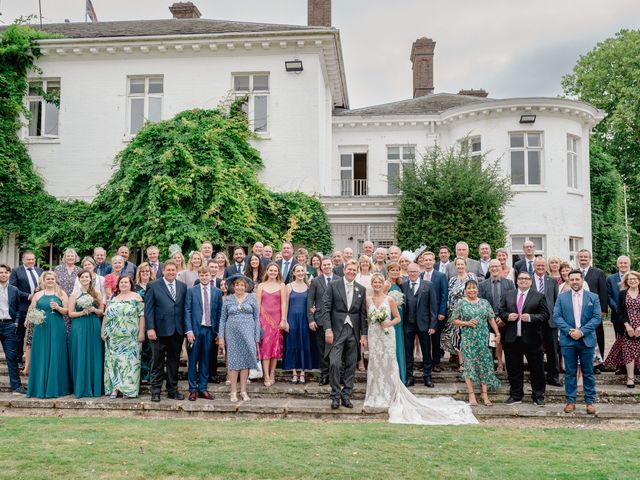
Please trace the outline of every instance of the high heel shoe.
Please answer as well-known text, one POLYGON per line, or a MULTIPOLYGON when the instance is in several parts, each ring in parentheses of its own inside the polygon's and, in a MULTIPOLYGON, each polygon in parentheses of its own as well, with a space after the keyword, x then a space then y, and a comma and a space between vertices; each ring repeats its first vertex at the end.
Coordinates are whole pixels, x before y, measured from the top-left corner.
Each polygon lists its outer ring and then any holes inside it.
POLYGON ((635 377, 630 377, 632 378, 627 378, 627 380, 626 384, 627 388, 635 388, 635 377))
POLYGON ((292 381, 291 379, 290 384, 298 384, 298 377, 297 375, 293 375, 292 377, 292 381))
POLYGON ((478 406, 477 399, 476 401, 475 393, 470 392, 468 393, 469 399, 469 405, 472 406, 478 406))
POLYGON ((243 401, 249 401, 250 399, 250 398, 246 392, 240 392, 240 394, 242 398, 243 401))
POLYGON ((231 393, 230 396, 230 401, 234 403, 236 403, 238 401, 237 394, 235 393, 231 393))
POLYGON ((484 405, 484 406, 489 407, 493 406, 492 402, 489 399, 487 394, 482 394, 481 397, 483 401, 484 405))

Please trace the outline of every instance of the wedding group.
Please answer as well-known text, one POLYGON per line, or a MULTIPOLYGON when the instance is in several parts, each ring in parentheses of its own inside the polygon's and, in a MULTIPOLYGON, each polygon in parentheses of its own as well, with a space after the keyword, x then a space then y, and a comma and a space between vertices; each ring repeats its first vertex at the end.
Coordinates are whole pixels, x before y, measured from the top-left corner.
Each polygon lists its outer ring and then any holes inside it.
POLYGON ((443 245, 435 253, 424 248, 411 253, 394 246, 384 250, 365 240, 359 257, 348 247, 323 257, 284 241, 280 250, 257 241, 247 253, 241 245, 232 250, 231 258, 207 241, 186 256, 178 245, 171 246, 162 261, 158 247, 147 247, 145 261, 137 265, 129 259, 129 247, 121 246, 110 258, 100 246, 82 260, 72 247, 64 251, 61 264, 46 272, 37 266, 34 252, 23 251, 19 267, 0 265, 0 339, 6 357, 12 392, 38 398, 51 398, 73 394, 78 397, 136 398, 142 384, 149 384, 152 402, 160 402, 163 386, 169 399, 184 400, 186 395, 178 390, 179 363, 187 362, 188 401, 213 400, 208 383, 228 383, 230 402, 249 401, 247 383, 261 381, 266 389, 276 384, 276 367, 290 374, 290 384, 306 384, 308 371, 319 369, 319 385, 330 385, 331 409, 354 408, 351 399, 356 371, 368 372, 364 408, 388 408, 391 423, 456 424, 477 423, 470 406, 492 406, 490 392, 501 386, 497 374, 506 370, 510 392, 506 405, 524 402, 525 359, 529 371, 533 404, 543 408, 546 385, 562 386, 564 381, 567 414, 575 411, 578 381, 582 379, 586 413, 595 414, 596 376, 606 366, 624 373, 629 389, 635 386, 634 369, 640 359, 640 274, 632 270, 628 256, 618 258, 617 271, 608 277, 592 265, 588 250, 579 251, 575 267, 559 258, 535 256, 536 245, 525 241, 523 257, 510 267, 508 251, 480 244, 477 261, 469 257, 469 244, 458 241, 453 252, 443 245), (422 361, 422 381, 427 388, 435 387, 432 373, 456 367, 467 385, 468 403, 445 397, 417 398, 408 390, 416 383, 415 360, 422 361), (605 358, 602 316, 610 310, 617 338, 605 358), (219 358, 226 364, 226 377, 218 376, 219 358), (27 389, 22 385, 21 374, 28 377, 27 389))

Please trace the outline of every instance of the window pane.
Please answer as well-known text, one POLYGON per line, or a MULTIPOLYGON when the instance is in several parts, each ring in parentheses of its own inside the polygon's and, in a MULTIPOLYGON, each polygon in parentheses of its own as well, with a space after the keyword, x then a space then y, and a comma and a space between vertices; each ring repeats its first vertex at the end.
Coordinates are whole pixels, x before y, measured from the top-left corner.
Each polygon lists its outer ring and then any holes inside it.
POLYGON ((249 91, 249 76, 243 76, 245 75, 241 76, 234 76, 234 90, 237 91, 249 91))
POLYGON ((541 145, 541 138, 540 134, 534 133, 529 133, 527 136, 527 140, 529 148, 530 147, 540 147, 541 145))
POLYGON ((567 137, 567 149, 568 151, 572 151, 572 138, 569 134, 567 137))
POLYGON ((396 160, 400 159, 400 147, 388 147, 388 151, 387 158, 390 160, 396 160))
POLYGON ((149 97, 148 120, 152 122, 159 122, 162 118, 161 110, 162 108, 162 97, 149 97))
POLYGON ((163 93, 163 78, 161 77, 151 77, 153 78, 149 78, 149 82, 148 93, 163 93))
POLYGON ((520 185, 525 183, 524 156, 524 151, 512 151, 511 154, 511 183, 515 185, 520 185))
POLYGON ((130 107, 130 134, 136 134, 140 130, 144 123, 144 98, 135 98, 131 100, 130 107))
POLYGON ((471 140, 471 151, 474 153, 479 153, 481 150, 481 140, 480 138, 476 138, 471 140))
POLYGON ((543 237, 541 236, 529 236, 528 239, 534 243, 537 252, 538 251, 542 251, 543 249, 543 237))
POLYGON ((403 160, 413 160, 415 157, 415 148, 413 147, 404 147, 403 150, 403 160))
POLYGON ((48 80, 46 86, 47 93, 52 93, 56 92, 59 93, 60 91, 60 81, 58 80, 48 80))
POLYGON ((348 169, 344 169, 340 171, 341 180, 351 180, 352 178, 352 170, 348 169))
POLYGON ((352 155, 350 154, 341 154, 340 159, 341 163, 341 167, 345 167, 350 168, 352 167, 352 155))
POLYGON ((144 94, 145 92, 145 80, 143 79, 130 79, 130 83, 129 92, 131 94, 144 94))
POLYGON ((519 236, 513 236, 512 239, 512 250, 515 251, 523 251, 523 246, 525 239, 525 237, 519 236))
POLYGON ((58 122, 59 112, 57 106, 54 104, 46 102, 45 105, 45 118, 44 135, 58 136, 58 122))
POLYGON ((573 180, 573 161, 572 156, 569 152, 567 155, 567 171, 568 185, 571 189, 572 188, 574 187, 573 180))
POLYGON ((267 132, 268 104, 268 97, 264 96, 254 96, 254 132, 267 132))
POLYGON ((28 93, 29 95, 36 96, 41 95, 42 83, 43 82, 29 82, 29 88, 28 93))
POLYGON ((30 101, 29 104, 29 109, 31 116, 29 127, 29 136, 41 136, 42 106, 42 101, 30 101))
POLYGON ((541 184, 541 175, 540 152, 538 151, 528 151, 528 185, 537 185, 541 184))
POLYGON ((510 144, 511 148, 523 148, 524 146, 524 134, 511 134, 510 139, 510 144))
POLYGON ((255 75, 253 78, 253 91, 268 91, 269 89, 269 79, 268 75, 255 75))
POLYGON ((388 194, 398 194, 399 190, 396 184, 397 179, 399 178, 400 172, 400 163, 387 163, 388 169, 388 194))

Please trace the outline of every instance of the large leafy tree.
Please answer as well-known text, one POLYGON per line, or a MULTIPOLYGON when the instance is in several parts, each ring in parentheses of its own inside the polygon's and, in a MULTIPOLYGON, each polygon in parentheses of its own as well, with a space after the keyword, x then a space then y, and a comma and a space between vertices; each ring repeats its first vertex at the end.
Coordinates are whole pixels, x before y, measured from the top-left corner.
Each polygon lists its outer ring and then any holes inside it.
POLYGON ((512 196, 509 179, 505 177, 498 163, 488 163, 485 159, 471 158, 466 150, 436 148, 426 153, 424 157, 405 169, 399 183, 401 202, 396 231, 401 247, 405 249, 414 249, 421 245, 436 249, 441 245, 452 245, 461 240, 467 241, 473 251, 481 242, 488 242, 494 249, 505 246, 507 233, 504 221, 504 209, 512 196))

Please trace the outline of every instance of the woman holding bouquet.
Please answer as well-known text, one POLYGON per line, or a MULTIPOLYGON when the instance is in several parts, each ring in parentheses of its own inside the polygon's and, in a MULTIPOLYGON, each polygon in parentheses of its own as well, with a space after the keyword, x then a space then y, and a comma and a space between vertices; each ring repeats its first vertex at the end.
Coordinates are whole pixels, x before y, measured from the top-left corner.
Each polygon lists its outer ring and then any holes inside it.
POLYGON ((52 398, 69 395, 71 391, 68 349, 65 323, 63 318, 68 312, 68 298, 65 292, 57 285, 56 276, 53 271, 47 271, 42 274, 37 290, 32 299, 27 316, 27 320, 34 324, 31 348, 31 360, 27 396, 41 398, 52 398))
MULTIPOLYGON (((399 264, 395 262, 391 262, 387 266, 388 279, 385 286, 385 289, 390 297, 394 299, 401 319, 403 318, 404 310, 404 296, 400 287, 402 282, 401 273, 401 268, 399 264)), ((403 383, 406 383, 406 358, 404 340, 404 334, 402 322, 398 322, 394 327, 396 340, 396 359, 398 363, 400 377, 403 383)))
POLYGON ((70 360, 74 394, 77 397, 94 397, 103 395, 103 344, 101 338, 101 323, 98 316, 103 314, 102 296, 96 291, 92 283, 92 273, 88 270, 81 270, 78 275, 80 288, 74 291, 69 300, 69 316, 71 320, 70 353, 70 360))

